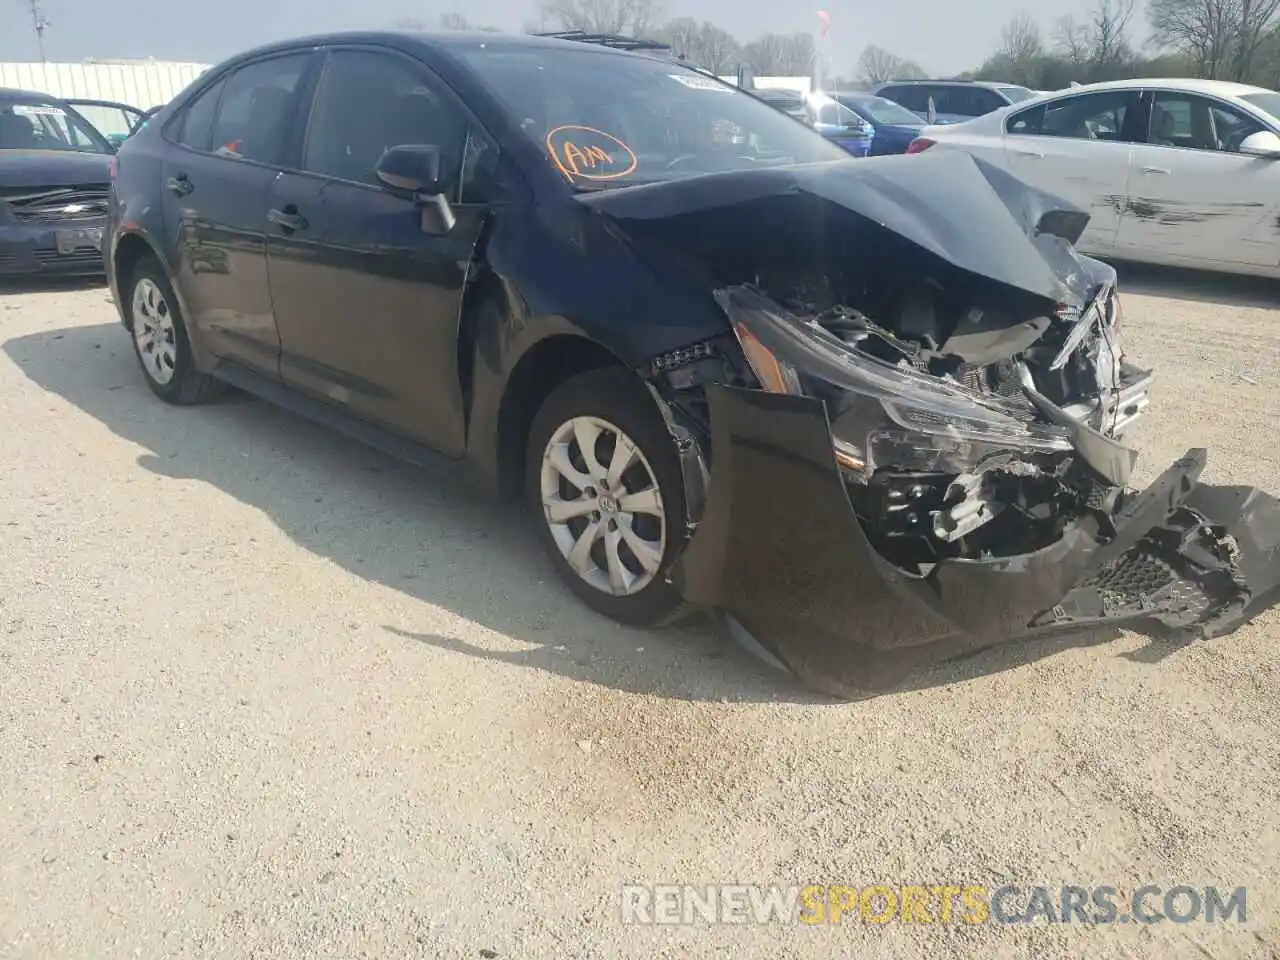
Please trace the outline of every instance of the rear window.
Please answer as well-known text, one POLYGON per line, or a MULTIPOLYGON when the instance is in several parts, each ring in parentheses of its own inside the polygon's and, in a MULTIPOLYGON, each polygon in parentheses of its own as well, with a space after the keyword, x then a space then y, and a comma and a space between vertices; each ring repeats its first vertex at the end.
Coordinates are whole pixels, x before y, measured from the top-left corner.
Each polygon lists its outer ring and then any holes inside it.
POLYGON ((1035 96, 1035 92, 1027 88, 1019 86, 1001 86, 996 89, 1007 99, 1009 103, 1017 103, 1031 98, 1035 96))
POLYGON ((918 114, 922 114, 927 110, 929 96, 936 93, 937 88, 923 85, 903 85, 885 87, 876 95, 889 99, 918 114))

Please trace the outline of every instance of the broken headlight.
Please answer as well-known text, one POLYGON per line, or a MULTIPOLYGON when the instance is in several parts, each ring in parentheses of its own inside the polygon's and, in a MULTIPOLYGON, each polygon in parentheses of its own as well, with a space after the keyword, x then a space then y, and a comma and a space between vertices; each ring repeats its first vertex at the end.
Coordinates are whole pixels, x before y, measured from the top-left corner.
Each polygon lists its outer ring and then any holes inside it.
POLYGON ((839 339, 818 324, 795 317, 754 287, 736 286, 717 291, 717 300, 729 319, 745 357, 762 388, 770 392, 812 396, 825 402, 838 463, 863 481, 880 467, 891 466, 898 470, 959 474, 990 457, 1012 452, 1053 454, 1073 449, 1067 429, 1039 421, 1034 407, 1021 396, 986 396, 950 378, 934 376, 904 361, 895 365, 872 356, 839 339))

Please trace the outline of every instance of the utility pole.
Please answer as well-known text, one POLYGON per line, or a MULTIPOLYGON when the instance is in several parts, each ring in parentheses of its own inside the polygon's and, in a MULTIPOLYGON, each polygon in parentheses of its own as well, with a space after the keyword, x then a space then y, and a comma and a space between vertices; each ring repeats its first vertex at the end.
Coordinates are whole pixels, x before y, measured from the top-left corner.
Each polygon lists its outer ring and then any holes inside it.
POLYGON ((36 34, 40 57, 42 63, 46 62, 43 40, 44 32, 49 24, 43 13, 41 0, 26 0, 32 20, 33 28, 36 34))

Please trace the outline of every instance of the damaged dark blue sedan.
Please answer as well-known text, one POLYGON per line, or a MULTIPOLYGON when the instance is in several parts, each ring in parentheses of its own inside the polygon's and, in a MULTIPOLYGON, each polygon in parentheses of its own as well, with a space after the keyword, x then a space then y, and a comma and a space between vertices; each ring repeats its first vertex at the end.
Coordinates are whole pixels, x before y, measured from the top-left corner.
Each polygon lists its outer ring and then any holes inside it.
POLYGON ((514 36, 363 33, 308 38, 255 50, 209 70, 121 148, 111 196, 107 260, 113 293, 151 391, 172 404, 203 402, 231 383, 417 463, 456 466, 493 495, 528 497, 548 556, 572 591, 598 612, 625 623, 656 626, 698 609, 724 611, 738 635, 814 687, 845 696, 895 683, 914 665, 1003 641, 1147 621, 1209 635, 1230 631, 1280 599, 1280 503, 1261 491, 1198 484, 1206 453, 1194 449, 1143 492, 1129 487, 1136 454, 1123 437, 1146 410, 1151 374, 1127 358, 1114 271, 1073 249, 1088 215, 960 153, 852 161, 837 147, 746 93, 667 59, 576 41, 514 36))

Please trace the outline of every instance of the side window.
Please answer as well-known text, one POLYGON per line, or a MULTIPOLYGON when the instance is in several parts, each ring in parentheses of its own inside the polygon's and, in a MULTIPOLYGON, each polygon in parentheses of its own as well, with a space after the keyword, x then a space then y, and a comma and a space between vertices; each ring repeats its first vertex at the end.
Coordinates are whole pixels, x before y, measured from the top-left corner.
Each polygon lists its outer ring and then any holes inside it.
POLYGON ((459 109, 428 82, 412 63, 394 54, 341 49, 331 53, 315 98, 302 162, 305 170, 344 180, 379 186, 374 167, 387 148, 398 145, 438 145, 450 193, 457 188, 468 142, 469 122, 459 109))
POLYGON ((1006 122, 1006 131, 1011 134, 1037 135, 1077 139, 1123 142, 1141 142, 1142 135, 1137 122, 1140 115, 1141 91, 1135 90, 1108 91, 1069 97, 1039 105, 1011 115, 1006 122))
POLYGON ((1238 154, 1242 143, 1247 137, 1267 129, 1263 124, 1254 118, 1223 104, 1213 103, 1209 106, 1210 117, 1219 150, 1238 154))
POLYGON ((1158 145, 1224 152, 1238 152, 1239 146, 1245 137, 1265 128, 1256 120, 1226 106, 1198 95, 1179 92, 1155 92, 1153 99, 1150 126, 1149 142, 1158 145))
POLYGON ((279 162, 294 113, 296 92, 306 69, 311 53, 299 53, 258 61, 241 68, 229 76, 213 127, 211 146, 219 155, 271 164, 279 162))
POLYGON ((225 80, 220 80, 212 86, 198 95, 186 108, 177 125, 176 138, 177 142, 190 148, 201 151, 209 150, 215 116, 220 96, 225 85, 225 80))
POLYGON ((1045 114, 1045 106, 1042 105, 1011 114, 1005 121, 1005 129, 1007 134, 1040 135, 1045 114))

